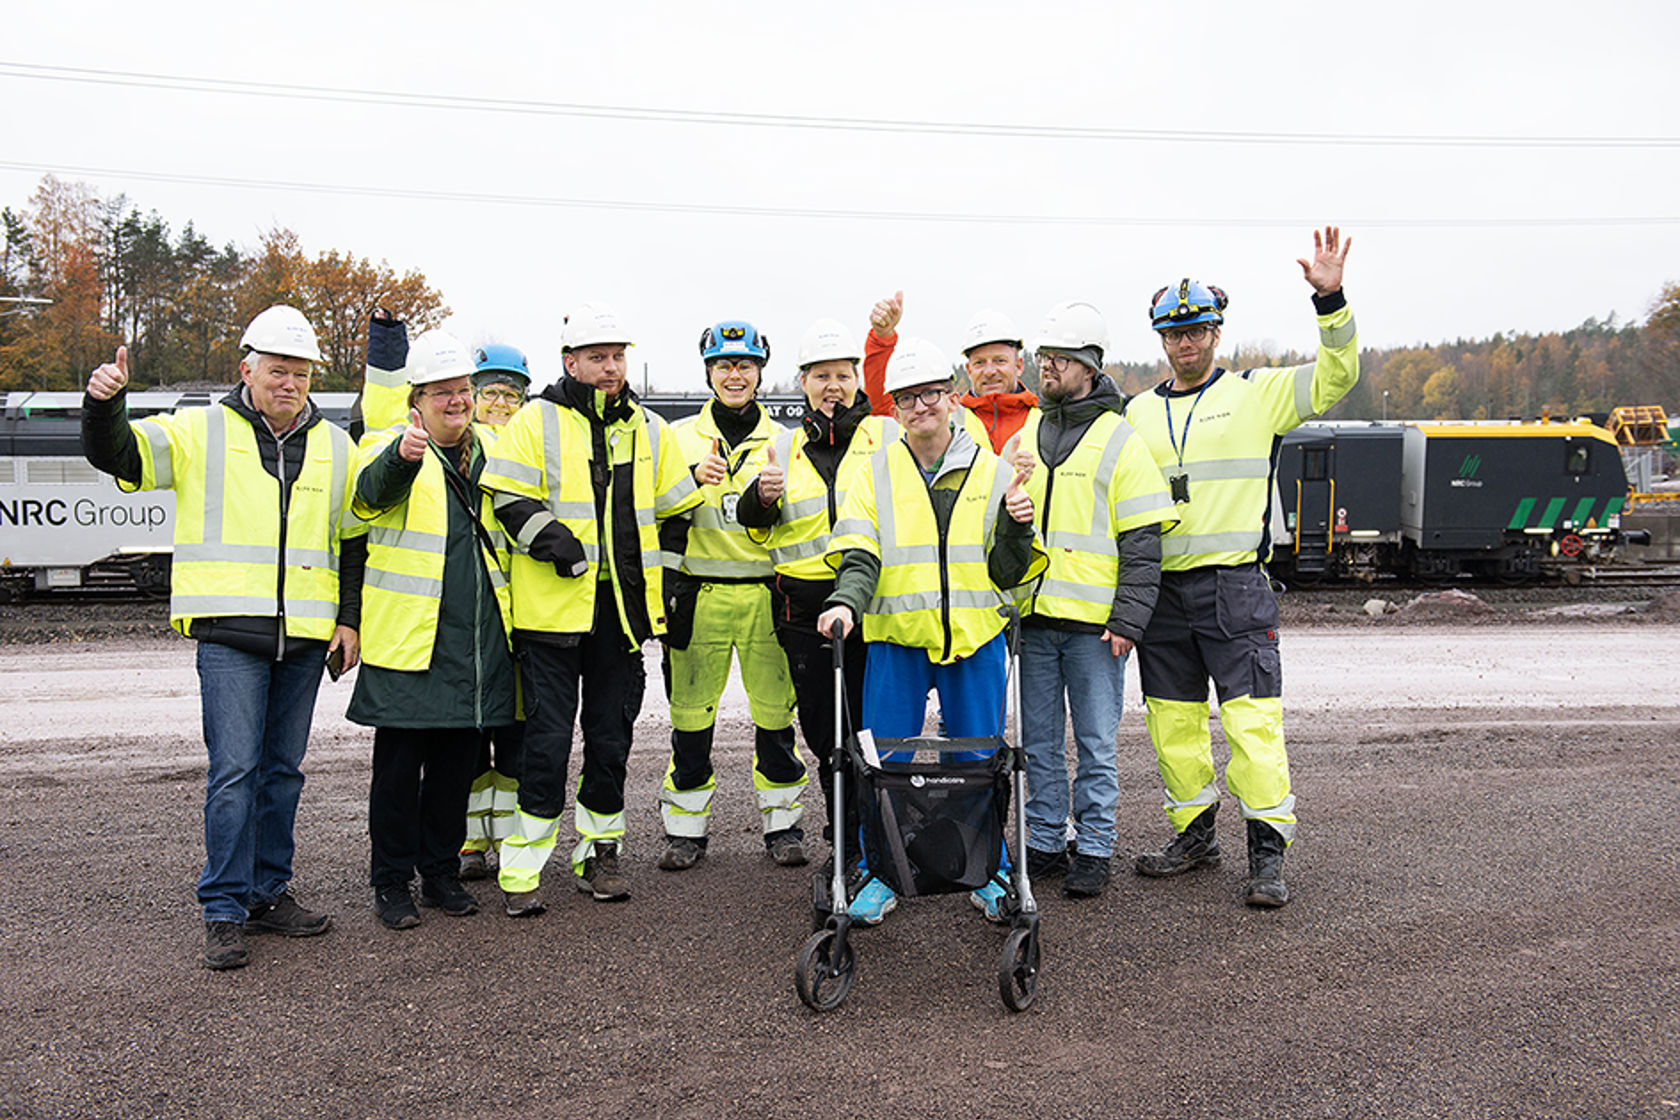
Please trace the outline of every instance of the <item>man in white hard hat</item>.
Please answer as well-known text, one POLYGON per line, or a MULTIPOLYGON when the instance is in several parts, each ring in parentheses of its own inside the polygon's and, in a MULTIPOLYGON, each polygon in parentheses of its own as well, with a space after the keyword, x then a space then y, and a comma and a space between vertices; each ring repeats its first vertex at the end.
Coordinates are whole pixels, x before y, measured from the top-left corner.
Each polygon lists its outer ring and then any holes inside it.
MULTIPOLYGON (((969 389, 959 397, 961 423, 979 443, 988 443, 993 451, 1001 454, 1008 441, 1018 433, 1038 401, 1038 397, 1022 383, 1025 350, 1022 335, 1008 315, 992 309, 981 309, 970 319, 963 334, 962 351, 969 389)), ((877 415, 891 415, 891 403, 882 387, 885 370, 897 343, 897 326, 903 315, 903 292, 876 302, 870 313, 871 329, 865 341, 864 381, 877 415)))
MULTIPOLYGON (((829 542, 828 563, 837 569, 836 584, 816 625, 826 635, 839 625, 843 637, 862 624, 866 653, 862 722, 877 738, 909 739, 922 733, 928 692, 936 687, 951 738, 991 738, 1000 734, 1007 665, 1003 591, 1037 577, 1047 561, 1033 534, 1033 505, 1018 471, 950 422, 958 407, 950 365, 941 351, 923 339, 905 339, 894 355, 883 383, 904 434, 875 454, 851 486, 829 542)), ((896 906, 895 892, 878 877, 867 880, 850 908, 854 919, 874 925, 896 906)), ((971 901, 990 918, 1002 921, 1003 888, 995 879, 972 892, 971 901)))
POLYGON ((308 397, 313 367, 322 360, 314 331, 297 309, 277 305, 255 316, 242 337, 241 384, 216 405, 129 422, 124 399, 129 376, 126 348, 91 374, 83 404, 83 448, 92 466, 114 475, 123 490, 173 489, 176 501, 170 625, 195 640, 209 765, 205 809, 206 864, 197 889, 206 925, 205 966, 216 971, 247 964, 246 931, 302 937, 326 932, 330 918, 303 908, 292 891, 293 827, 303 780, 301 770, 323 666, 336 675, 356 663, 366 528, 350 512, 354 449, 347 434, 327 421, 308 397))
POLYGON ((674 437, 660 417, 641 409, 628 387, 626 350, 633 338, 616 312, 602 303, 584 303, 569 316, 562 331, 564 375, 518 412, 499 434, 480 482, 495 494, 495 512, 514 543, 511 576, 515 656, 520 669, 527 722, 524 760, 512 830, 502 843, 499 879, 510 917, 541 913, 540 874, 554 850, 565 796, 574 720, 581 716, 584 756, 573 811, 579 839, 570 856, 576 887, 601 902, 630 896, 618 859, 626 829, 624 786, 633 725, 645 687, 641 645, 665 631, 662 559, 655 520, 690 510, 702 497, 674 437))

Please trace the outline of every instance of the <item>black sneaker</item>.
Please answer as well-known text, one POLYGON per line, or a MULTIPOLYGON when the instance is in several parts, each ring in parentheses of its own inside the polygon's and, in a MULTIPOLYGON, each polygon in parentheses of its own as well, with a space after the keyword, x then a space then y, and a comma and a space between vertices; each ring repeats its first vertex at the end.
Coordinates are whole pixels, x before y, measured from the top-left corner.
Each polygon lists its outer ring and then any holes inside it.
POLYGON ((1034 880, 1063 875, 1067 872, 1069 864, 1068 853, 1066 849, 1055 851, 1043 851, 1028 846, 1026 864, 1029 877, 1034 880))
POLYGON ((242 925, 238 921, 206 921, 206 939, 203 963, 206 969, 219 971, 243 968, 249 961, 249 955, 245 944, 242 925))
POLYGON ((575 875, 575 884, 579 890, 591 894, 596 901, 623 901, 630 895, 627 879, 619 870, 617 843, 596 842, 593 854, 586 858, 581 874, 575 875))
POLYGON ((446 915, 457 917, 474 915, 479 911, 479 905, 475 897, 453 876, 423 878, 419 900, 419 906, 439 909, 446 915))
POLYGON ((417 927, 421 921, 408 885, 379 887, 375 891, 374 908, 381 922, 389 929, 400 930, 417 927))
POLYGON ((291 890, 287 889, 274 900, 251 907, 249 911, 246 926, 254 932, 270 932, 289 937, 307 937, 322 934, 330 928, 331 920, 328 915, 308 910, 299 904, 291 890))
POLYGON ((1089 855, 1075 852, 1063 883, 1064 896, 1076 898, 1094 897, 1103 893, 1110 882, 1110 857, 1089 855))

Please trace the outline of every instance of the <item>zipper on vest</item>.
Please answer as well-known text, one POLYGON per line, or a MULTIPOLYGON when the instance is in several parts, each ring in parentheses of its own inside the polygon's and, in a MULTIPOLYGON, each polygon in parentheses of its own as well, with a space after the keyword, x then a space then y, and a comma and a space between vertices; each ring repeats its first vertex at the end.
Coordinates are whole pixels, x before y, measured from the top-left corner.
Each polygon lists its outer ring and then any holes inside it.
POLYGON ((286 612, 284 598, 286 578, 286 552, 290 489, 286 475, 286 439, 297 430, 295 425, 291 432, 276 436, 276 472, 280 488, 277 569, 277 641, 275 658, 276 662, 284 660, 286 644, 286 612))

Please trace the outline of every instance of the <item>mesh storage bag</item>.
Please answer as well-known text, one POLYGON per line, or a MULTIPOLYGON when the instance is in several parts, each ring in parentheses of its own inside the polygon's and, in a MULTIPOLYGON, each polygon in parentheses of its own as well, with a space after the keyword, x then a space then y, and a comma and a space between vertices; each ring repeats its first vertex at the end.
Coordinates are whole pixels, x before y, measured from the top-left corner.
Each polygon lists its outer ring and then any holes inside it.
POLYGON ((1008 751, 995 739, 916 739, 879 741, 880 752, 916 750, 921 752, 994 751, 990 757, 974 761, 957 761, 932 755, 940 761, 883 761, 881 769, 870 768, 854 753, 863 846, 870 872, 904 897, 976 890, 998 873, 1010 799, 1008 751))

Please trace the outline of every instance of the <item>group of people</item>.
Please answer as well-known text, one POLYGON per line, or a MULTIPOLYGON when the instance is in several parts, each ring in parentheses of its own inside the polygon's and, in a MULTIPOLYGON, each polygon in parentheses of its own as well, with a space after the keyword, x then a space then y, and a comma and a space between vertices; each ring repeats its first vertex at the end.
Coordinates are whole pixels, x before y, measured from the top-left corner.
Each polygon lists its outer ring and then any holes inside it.
MULTIPOLYGON (((1106 890, 1116 838, 1117 748, 1125 657, 1135 648, 1173 838, 1135 860, 1139 874, 1166 877, 1221 864, 1207 682, 1212 681, 1231 758, 1223 777, 1246 822, 1249 867, 1243 900, 1263 908, 1288 902, 1281 864, 1296 824, 1282 724, 1276 602, 1264 570, 1278 437, 1336 403, 1357 380, 1357 336, 1341 283, 1350 240, 1328 226, 1302 260, 1321 332, 1314 363, 1237 372, 1216 365, 1226 295, 1189 278, 1159 290, 1148 308, 1173 377, 1128 401, 1104 369, 1107 325, 1089 302, 1052 307, 1029 340, 1000 312, 977 313, 961 341, 966 393, 948 356, 926 339, 899 336, 903 293, 875 304, 864 346, 841 321, 818 319, 800 339, 796 361, 806 406, 797 428, 776 425, 758 400, 771 342, 747 320, 707 326, 698 345, 710 398, 697 414, 671 425, 639 405, 626 380, 631 333, 613 308, 585 303, 562 326, 562 376, 533 397, 525 356, 508 345, 470 349, 440 330, 409 340, 401 323, 373 312, 358 446, 307 399, 316 337, 299 311, 277 306, 255 317, 242 339, 241 385, 215 406, 128 421, 126 350, 89 376, 82 429, 88 460, 128 489, 172 488, 178 501, 170 624, 196 641, 209 766, 201 899, 210 969, 246 964, 248 931, 311 936, 331 925, 291 892, 292 832, 317 685, 361 662, 347 716, 374 729, 369 809, 374 910, 394 930, 419 924, 419 906, 464 916, 480 906, 463 882, 495 875, 510 917, 543 912, 542 876, 559 842, 575 728, 582 732, 569 861, 574 885, 600 902, 625 899, 626 766, 645 686, 643 645, 659 638, 672 727, 669 761, 657 797, 665 837, 658 868, 680 873, 704 860, 714 791, 713 730, 731 664, 738 660, 754 726, 751 780, 768 858, 786 867, 809 861, 803 816, 808 775, 793 732, 796 718, 821 780, 824 840, 858 834, 855 798, 832 804, 837 723, 887 740, 920 736, 935 690, 943 735, 982 739, 1001 735, 1008 670, 1006 603, 1018 613, 1027 870, 1084 899, 1106 890), (836 714, 832 642, 839 642, 846 690, 836 714), (1036 395, 1023 384, 1029 352, 1039 375, 1036 395), (1066 739, 1070 714, 1076 760, 1070 777, 1066 739)), ((850 912, 875 924, 898 902, 885 882, 864 874, 850 912)), ((1003 916, 1001 878, 970 896, 989 919, 1003 916)))

